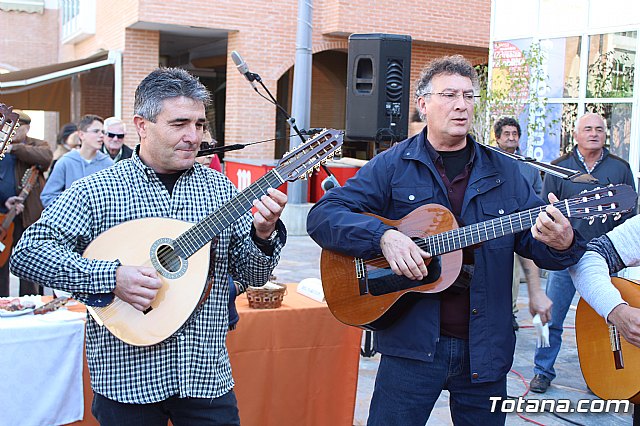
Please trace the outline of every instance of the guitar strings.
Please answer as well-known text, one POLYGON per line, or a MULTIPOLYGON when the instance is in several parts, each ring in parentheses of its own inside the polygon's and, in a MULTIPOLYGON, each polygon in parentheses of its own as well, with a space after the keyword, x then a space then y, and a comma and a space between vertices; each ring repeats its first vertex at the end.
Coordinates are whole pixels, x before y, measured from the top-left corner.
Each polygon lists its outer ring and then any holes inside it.
MULTIPOLYGON (((442 252, 433 249, 429 243, 436 239, 442 239, 441 243, 450 242, 456 237, 460 243, 463 238, 468 245, 473 245, 473 235, 480 232, 479 228, 481 224, 473 224, 461 228, 457 228, 443 233, 425 237, 416 242, 417 246, 433 254, 438 253, 435 255, 446 254, 461 248, 456 248, 442 252), (467 237, 471 238, 471 244, 468 244, 467 237), (447 234, 459 234, 453 235, 447 238, 447 234), (471 228, 476 227, 476 232, 471 228)), ((522 216, 528 215, 532 226, 534 222, 531 213, 537 210, 539 215, 546 207, 546 204, 523 212, 515 213, 511 215, 490 220, 484 223, 485 235, 489 235, 485 229, 489 227, 494 230, 494 237, 498 222, 504 233, 504 225, 508 223, 513 234, 513 223, 512 218, 517 217, 522 226, 522 216)), ((567 207, 574 207, 584 203, 584 196, 562 201, 551 204, 555 207, 562 211, 567 207)), ((374 258, 364 261, 365 264, 378 268, 385 268, 389 266, 388 262, 384 256, 374 258)), ((531 226, 525 226, 521 231, 525 229, 531 226)))

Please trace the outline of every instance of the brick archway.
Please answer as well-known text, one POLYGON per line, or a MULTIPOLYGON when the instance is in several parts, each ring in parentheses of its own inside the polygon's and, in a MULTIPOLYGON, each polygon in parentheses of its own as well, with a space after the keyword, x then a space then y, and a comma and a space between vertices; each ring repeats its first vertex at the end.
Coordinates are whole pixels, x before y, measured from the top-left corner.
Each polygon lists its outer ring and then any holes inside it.
MULTIPOLYGON (((331 50, 346 51, 348 50, 348 40, 341 40, 327 41, 323 42, 312 47, 312 55, 325 51, 331 50)), ((295 56, 290 58, 284 63, 279 67, 275 73, 275 79, 277 80, 281 78, 290 68, 294 66, 295 62, 295 56)))

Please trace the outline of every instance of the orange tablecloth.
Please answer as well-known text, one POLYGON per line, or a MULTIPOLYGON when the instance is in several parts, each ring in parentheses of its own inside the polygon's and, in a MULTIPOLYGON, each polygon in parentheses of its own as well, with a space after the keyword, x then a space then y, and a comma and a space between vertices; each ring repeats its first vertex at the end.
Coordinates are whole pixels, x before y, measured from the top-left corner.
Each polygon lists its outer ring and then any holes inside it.
POLYGON ((245 295, 238 296, 237 303, 240 319, 237 329, 229 334, 227 341, 235 382, 242 426, 284 426, 288 425, 325 426, 353 425, 361 338, 361 330, 343 325, 334 318, 325 303, 320 303, 296 293, 296 285, 290 284, 282 305, 279 309, 258 310, 249 308, 245 295))

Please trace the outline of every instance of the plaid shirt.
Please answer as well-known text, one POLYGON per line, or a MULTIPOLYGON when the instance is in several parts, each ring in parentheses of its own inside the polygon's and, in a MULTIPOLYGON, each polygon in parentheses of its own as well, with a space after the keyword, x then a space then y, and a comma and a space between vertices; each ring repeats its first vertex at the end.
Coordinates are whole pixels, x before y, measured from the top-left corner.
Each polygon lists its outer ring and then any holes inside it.
MULTIPOLYGON (((144 217, 169 217, 193 223, 200 221, 235 195, 238 191, 226 177, 197 163, 180 177, 170 195, 153 170, 142 163, 135 151, 131 160, 124 160, 111 167, 77 181, 45 210, 41 218, 24 233, 10 260, 13 273, 53 288, 71 292, 82 301, 90 294, 110 292, 115 288, 115 274, 120 262, 84 259, 81 255, 91 241, 101 233, 122 222, 144 217)), ((105 328, 98 325, 90 315, 87 325, 86 352, 94 391, 108 398, 125 403, 150 403, 160 401, 174 395, 182 397, 215 398, 228 392, 234 385, 225 341, 228 325, 229 288, 227 278, 228 273, 240 282, 258 285, 265 283, 276 264, 285 238, 281 229, 272 256, 266 256, 252 241, 250 235, 252 215, 248 212, 218 236, 209 276, 214 282, 210 296, 182 328, 167 340, 149 347, 131 346, 117 339, 105 328)))

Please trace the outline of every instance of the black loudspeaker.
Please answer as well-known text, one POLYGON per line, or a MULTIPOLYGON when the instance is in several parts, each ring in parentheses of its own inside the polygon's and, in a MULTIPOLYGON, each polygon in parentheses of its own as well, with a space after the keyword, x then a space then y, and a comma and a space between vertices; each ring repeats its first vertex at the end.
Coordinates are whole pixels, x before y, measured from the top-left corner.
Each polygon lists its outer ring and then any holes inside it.
POLYGON ((409 103, 411 57, 411 35, 379 34, 353 34, 349 37, 346 112, 346 137, 351 140, 398 141, 406 138, 408 133, 409 103))

